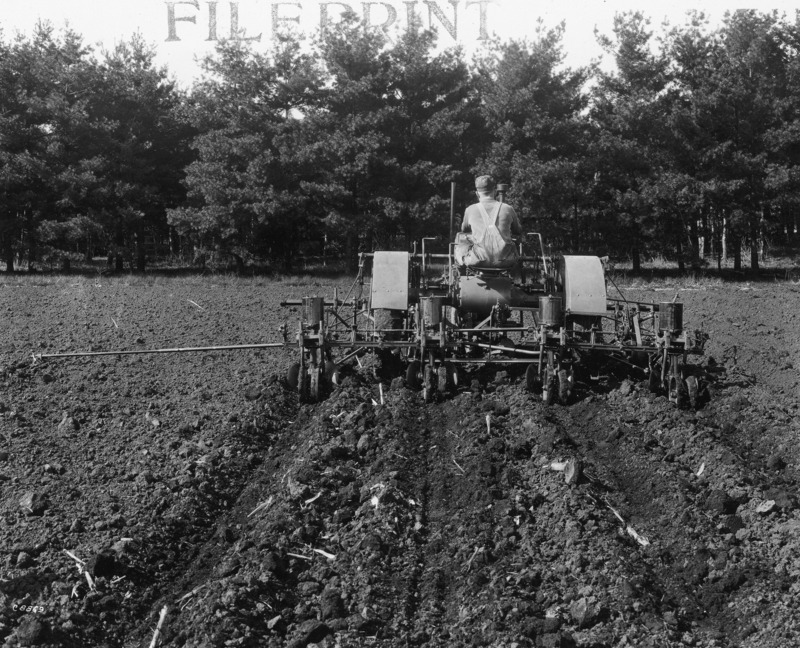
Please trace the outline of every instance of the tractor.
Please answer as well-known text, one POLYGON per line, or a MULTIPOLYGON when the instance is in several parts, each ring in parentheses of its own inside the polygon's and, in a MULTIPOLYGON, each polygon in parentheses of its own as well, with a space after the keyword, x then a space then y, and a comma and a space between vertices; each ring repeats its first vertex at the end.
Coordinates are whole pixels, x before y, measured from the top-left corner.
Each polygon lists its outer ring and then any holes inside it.
POLYGON ((702 354, 707 335, 701 331, 689 331, 683 327, 683 303, 676 301, 649 303, 609 297, 603 261, 597 256, 571 255, 547 256, 540 233, 530 233, 519 244, 518 263, 512 268, 460 267, 454 262, 454 243, 445 254, 428 253, 429 239, 423 239, 420 251, 378 251, 360 254, 358 273, 346 296, 335 291, 332 300, 316 296, 284 301, 283 306, 302 306, 295 340, 300 358, 290 369, 286 380, 303 401, 317 401, 340 380, 342 371, 369 353, 404 377, 407 388, 420 390, 426 402, 459 386, 466 366, 497 365, 523 365, 527 389, 540 394, 545 403, 568 403, 573 396, 577 371, 591 372, 608 363, 646 374, 652 392, 663 392, 680 407, 698 407, 705 391, 697 366, 689 363, 689 356, 702 354))

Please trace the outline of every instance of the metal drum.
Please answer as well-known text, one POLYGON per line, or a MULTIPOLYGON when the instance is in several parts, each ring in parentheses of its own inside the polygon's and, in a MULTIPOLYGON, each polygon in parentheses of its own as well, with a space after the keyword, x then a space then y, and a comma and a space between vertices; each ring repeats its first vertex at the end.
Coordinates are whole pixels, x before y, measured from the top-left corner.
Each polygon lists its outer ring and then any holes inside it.
POLYGON ((563 319, 563 314, 562 301, 561 297, 549 296, 541 296, 539 299, 539 311, 541 323, 546 326, 561 326, 563 319))
POLYGON ((303 319, 308 325, 316 327, 323 318, 324 310, 324 298, 318 297, 303 297, 303 319))
MULTIPOLYGON (((483 316, 488 315, 497 304, 505 306, 515 304, 515 298, 513 282, 511 278, 506 276, 489 277, 472 275, 460 277, 459 284, 459 303, 462 311, 473 313, 483 316)), ((518 300, 515 305, 519 305, 523 302, 518 300)), ((525 297, 523 292, 521 299, 525 297)))
POLYGON ((663 302, 659 304, 659 312, 658 327, 660 332, 672 331, 676 331, 683 328, 683 303, 679 302, 663 302))
POLYGON ((430 328, 440 327, 443 297, 420 297, 420 307, 422 319, 425 327, 430 328))

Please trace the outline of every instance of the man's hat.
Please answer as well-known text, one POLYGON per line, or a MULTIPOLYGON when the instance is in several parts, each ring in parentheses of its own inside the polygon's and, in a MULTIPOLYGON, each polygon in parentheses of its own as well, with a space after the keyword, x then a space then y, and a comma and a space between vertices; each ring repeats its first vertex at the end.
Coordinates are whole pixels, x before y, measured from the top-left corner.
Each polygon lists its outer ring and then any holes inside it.
POLYGON ((475 186, 476 190, 483 192, 492 192, 495 188, 495 181, 492 176, 488 175, 483 175, 477 177, 475 181, 475 186))

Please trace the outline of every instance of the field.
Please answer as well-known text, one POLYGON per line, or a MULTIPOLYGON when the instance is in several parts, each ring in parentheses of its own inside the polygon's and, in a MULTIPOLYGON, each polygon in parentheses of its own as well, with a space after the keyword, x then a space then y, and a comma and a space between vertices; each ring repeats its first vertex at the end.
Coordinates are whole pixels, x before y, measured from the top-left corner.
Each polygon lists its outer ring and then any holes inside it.
POLYGON ((294 356, 289 349, 32 361, 32 353, 273 342, 284 321, 292 331, 298 314, 278 306, 282 298, 332 294, 333 280, 39 276, 0 278, 0 638, 5 646, 148 647, 159 624, 159 646, 386 646, 783 647, 800 638, 799 381, 800 286, 790 282, 734 283, 674 280, 622 285, 625 294, 652 301, 684 300, 686 324, 709 332, 706 357, 725 369, 711 385, 711 401, 697 412, 680 410, 648 391, 642 377, 613 377, 579 386, 575 404, 544 407, 515 372, 476 371, 458 393, 427 405, 398 379, 379 387, 368 370, 353 373, 326 401, 300 407, 281 379, 294 356), (580 461, 584 477, 569 484, 553 462, 580 461))

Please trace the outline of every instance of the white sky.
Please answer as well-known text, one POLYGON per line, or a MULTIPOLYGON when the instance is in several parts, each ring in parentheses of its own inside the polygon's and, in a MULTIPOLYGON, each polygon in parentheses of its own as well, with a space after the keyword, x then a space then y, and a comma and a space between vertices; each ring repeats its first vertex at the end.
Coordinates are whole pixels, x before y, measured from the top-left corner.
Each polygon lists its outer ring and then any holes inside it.
MULTIPOLYGON (((57 28, 67 25, 83 35, 88 43, 113 46, 114 42, 127 39, 138 30, 147 41, 156 45, 159 63, 167 66, 183 84, 189 85, 198 72, 196 58, 213 49, 213 41, 209 41, 211 13, 216 10, 216 35, 221 38, 230 35, 231 21, 231 0, 183 0, 175 5, 175 35, 179 40, 169 42, 168 1, 162 0, 0 0, 0 25, 7 40, 16 31, 29 32, 38 19, 48 20, 57 28)), ((569 66, 582 65, 601 55, 593 33, 596 26, 602 33, 610 34, 614 12, 638 9, 650 17, 656 32, 664 18, 673 24, 681 24, 688 9, 701 8, 715 25, 727 10, 736 9, 737 5, 715 0, 701 4, 687 0, 636 2, 629 0, 484 0, 486 29, 503 37, 533 36, 537 18, 542 18, 547 28, 566 21, 564 44, 569 66)), ((238 23, 248 37, 261 35, 260 46, 267 47, 271 39, 274 15, 288 23, 293 18, 300 30, 310 34, 319 26, 323 10, 334 20, 341 10, 341 5, 327 0, 300 0, 281 2, 274 0, 238 0, 238 23)), ((469 52, 475 48, 480 30, 481 3, 471 0, 433 0, 448 19, 452 19, 455 1, 457 13, 456 41, 440 27, 441 43, 446 46, 459 41, 469 52)), ((385 0, 371 3, 372 23, 381 23, 389 17, 392 7, 396 12, 395 27, 406 24, 407 6, 412 0, 385 0)), ((800 3, 783 0, 755 0, 749 7, 765 11, 774 9, 793 15, 800 3)), ((429 12, 423 0, 416 0, 416 10, 427 26, 429 12)), ((343 0, 360 15, 364 14, 364 0, 343 0)), ((441 25, 434 16, 434 24, 441 25)))

